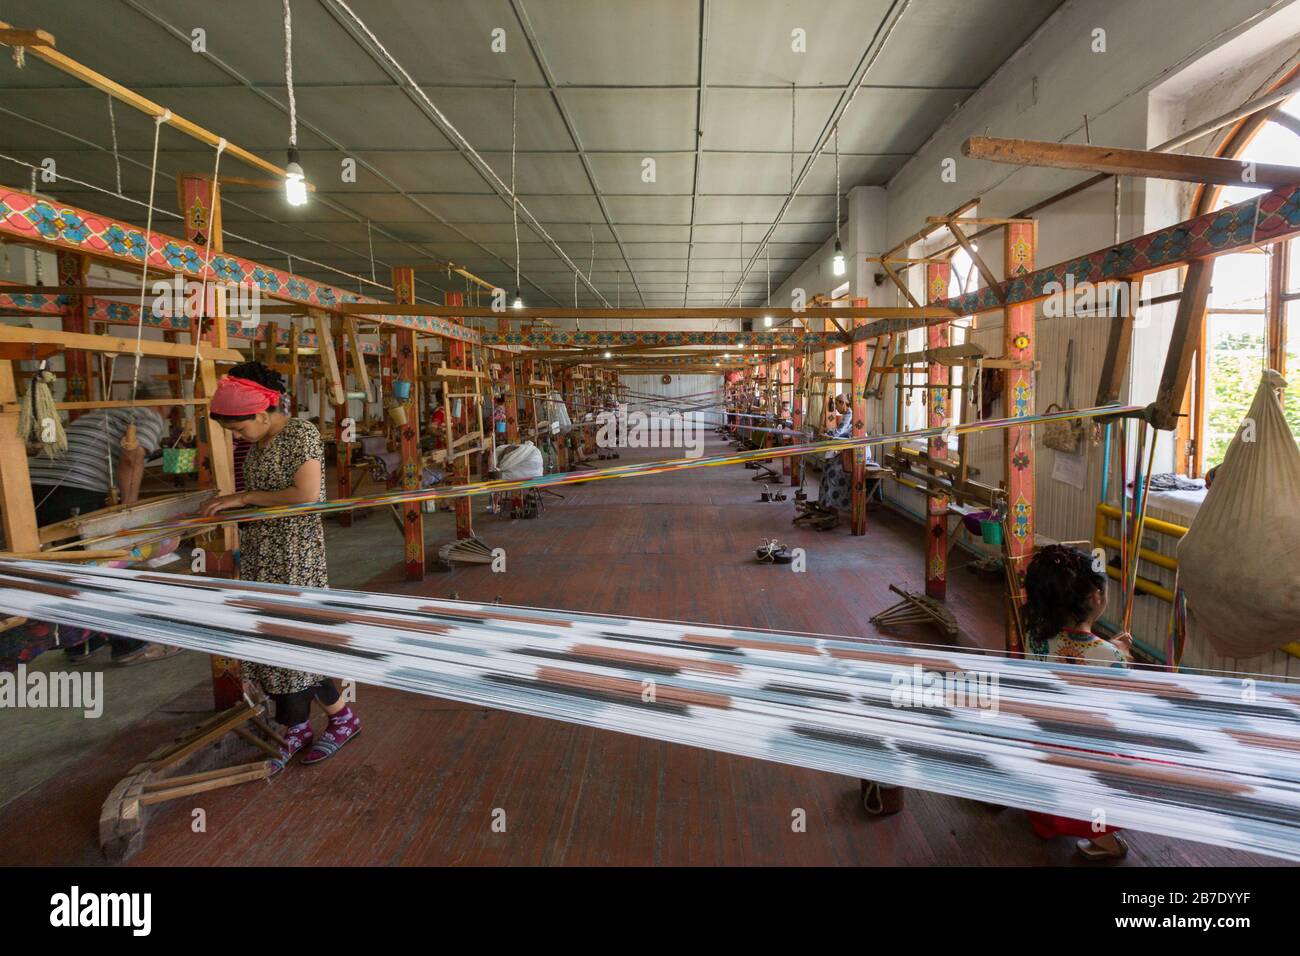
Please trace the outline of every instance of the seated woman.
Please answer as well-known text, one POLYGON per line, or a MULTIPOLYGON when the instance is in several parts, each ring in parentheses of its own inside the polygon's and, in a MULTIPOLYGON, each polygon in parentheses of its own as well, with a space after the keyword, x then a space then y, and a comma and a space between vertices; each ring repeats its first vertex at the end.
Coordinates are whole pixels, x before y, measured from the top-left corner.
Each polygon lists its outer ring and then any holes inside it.
MULTIPOLYGON (((1090 630, 1106 608, 1106 575, 1093 569, 1093 557, 1076 549, 1054 544, 1040 550, 1030 563, 1025 576, 1026 603, 1023 609, 1027 641, 1026 658, 1053 662, 1127 668, 1132 656, 1132 638, 1126 631, 1106 641, 1090 630)), ((1082 837, 1077 844, 1078 851, 1088 860, 1123 859, 1129 848, 1113 828, 1095 829, 1091 822, 1026 811, 1034 832, 1044 839, 1060 836, 1082 837)))
MULTIPOLYGON (((817 505, 821 510, 836 513, 842 509, 847 510, 852 508, 851 478, 844 464, 844 452, 828 452, 820 484, 817 505)), ((834 412, 828 412, 825 439, 852 438, 853 412, 847 396, 841 393, 834 398, 834 412)))
MULTIPOLYGON (((325 501, 324 450, 318 428, 305 420, 290 418, 281 410, 285 385, 279 373, 259 362, 236 364, 219 383, 209 405, 212 420, 252 445, 244 465, 245 491, 208 500, 201 513, 208 516, 232 509, 325 501)), ((301 750, 306 750, 302 763, 311 764, 326 760, 360 732, 361 720, 342 698, 333 680, 325 676, 247 661, 242 663, 243 679, 256 684, 276 703, 276 720, 286 728, 279 763, 280 770, 301 750), (327 715, 327 727, 317 739, 310 724, 310 706, 314 698, 327 715)), ((318 588, 329 587, 323 525, 319 514, 308 513, 246 523, 240 527, 240 578, 244 580, 318 588)))

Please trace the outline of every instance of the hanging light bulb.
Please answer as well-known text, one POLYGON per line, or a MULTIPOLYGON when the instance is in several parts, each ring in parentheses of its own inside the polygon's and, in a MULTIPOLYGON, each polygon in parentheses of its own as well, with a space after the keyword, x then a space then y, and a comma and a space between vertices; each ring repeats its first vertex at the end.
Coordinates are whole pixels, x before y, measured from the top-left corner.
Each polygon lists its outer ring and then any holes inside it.
POLYGON ((764 327, 771 327, 773 323, 773 319, 771 315, 766 315, 763 317, 764 327))
POLYGON ((304 171, 300 164, 297 149, 291 147, 288 151, 288 160, 285 170, 285 192, 287 202, 293 206, 301 206, 307 204, 307 191, 304 171))
POLYGON ((844 255, 840 241, 837 239, 835 243, 832 264, 832 271, 835 276, 843 276, 846 272, 846 264, 844 255))
POLYGON ((611 359, 612 358, 612 354, 609 350, 604 353, 604 357, 607 359, 611 359))
POLYGON ((513 309, 524 309, 524 302, 520 293, 517 291, 512 304, 513 309))

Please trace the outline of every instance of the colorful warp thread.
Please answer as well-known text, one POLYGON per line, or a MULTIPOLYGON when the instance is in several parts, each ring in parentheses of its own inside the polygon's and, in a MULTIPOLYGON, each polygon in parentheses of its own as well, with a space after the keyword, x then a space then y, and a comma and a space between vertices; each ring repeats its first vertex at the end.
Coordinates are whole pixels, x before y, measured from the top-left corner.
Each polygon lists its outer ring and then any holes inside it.
POLYGON ((131 529, 131 534, 174 530, 242 521, 268 520, 291 515, 335 512, 413 502, 461 497, 619 478, 661 474, 704 467, 714 467, 751 461, 805 455, 950 435, 959 435, 1055 421, 1138 414, 1143 407, 1111 405, 1063 412, 990 420, 941 428, 922 429, 899 433, 777 446, 737 452, 729 455, 637 463, 583 472, 545 474, 536 478, 492 481, 276 507, 227 511, 210 518, 198 517, 172 519, 131 529))
POLYGON ((369 593, 313 589, 41 562, 0 561, 0 605, 7 613, 137 637, 223 656, 350 678, 366 683, 607 730, 1085 820, 1104 816, 1104 824, 1300 859, 1300 686, 1263 680, 1251 684, 1233 677, 1056 664, 854 640, 369 593))

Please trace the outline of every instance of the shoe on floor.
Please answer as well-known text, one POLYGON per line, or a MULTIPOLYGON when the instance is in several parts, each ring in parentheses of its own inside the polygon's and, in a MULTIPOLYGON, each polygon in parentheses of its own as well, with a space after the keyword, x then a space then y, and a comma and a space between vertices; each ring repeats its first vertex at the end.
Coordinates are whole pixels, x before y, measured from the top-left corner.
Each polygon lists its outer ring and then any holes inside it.
POLYGON ((93 637, 74 647, 65 647, 64 652, 69 664, 73 666, 80 666, 100 656, 103 651, 111 645, 107 639, 93 637))
POLYGON ((132 666, 137 664, 153 662, 176 656, 182 652, 183 648, 160 644, 148 643, 142 647, 114 659, 119 666, 132 666))

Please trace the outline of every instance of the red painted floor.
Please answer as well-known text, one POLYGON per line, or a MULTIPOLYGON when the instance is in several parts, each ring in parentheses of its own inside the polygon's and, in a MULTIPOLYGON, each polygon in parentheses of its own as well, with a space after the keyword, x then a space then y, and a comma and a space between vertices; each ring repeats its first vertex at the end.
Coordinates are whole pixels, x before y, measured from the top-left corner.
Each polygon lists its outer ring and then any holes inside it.
MULTIPOLYGON (((144 865, 476 865, 723 864, 814 865, 1079 865, 1068 839, 1045 844, 1030 833, 1022 813, 911 790, 902 814, 869 820, 859 807, 857 780, 363 686, 356 702, 365 730, 334 759, 314 768, 292 765, 278 780, 213 792, 162 807, 150 819, 145 847, 131 862, 144 865), (202 809, 206 829, 195 833, 195 811, 202 809)), ((399 543, 390 523, 366 520, 352 532, 392 551, 394 567, 369 585, 376 590, 579 610, 876 637, 868 618, 894 601, 887 584, 921 588, 920 527, 887 511, 873 511, 867 536, 792 530, 793 503, 760 503, 751 471, 731 466, 565 488, 539 520, 515 521, 475 514, 476 531, 490 546, 506 548, 505 574, 474 564, 412 584, 401 580, 399 543), (807 573, 754 563, 753 547, 772 535, 808 551, 807 573)), ((96 827, 101 800, 131 765, 198 718, 209 697, 199 685, 66 774, 7 805, 0 820, 0 862, 90 864, 98 860, 96 827)), ((958 569, 950 580, 949 602, 963 630, 962 642, 996 649, 1003 640, 999 584, 958 569)), ((1269 858, 1133 833, 1128 865, 1270 864, 1269 858)), ((449 515, 430 516, 450 537, 449 515)), ((917 631, 914 641, 936 642, 933 631, 917 631)))

